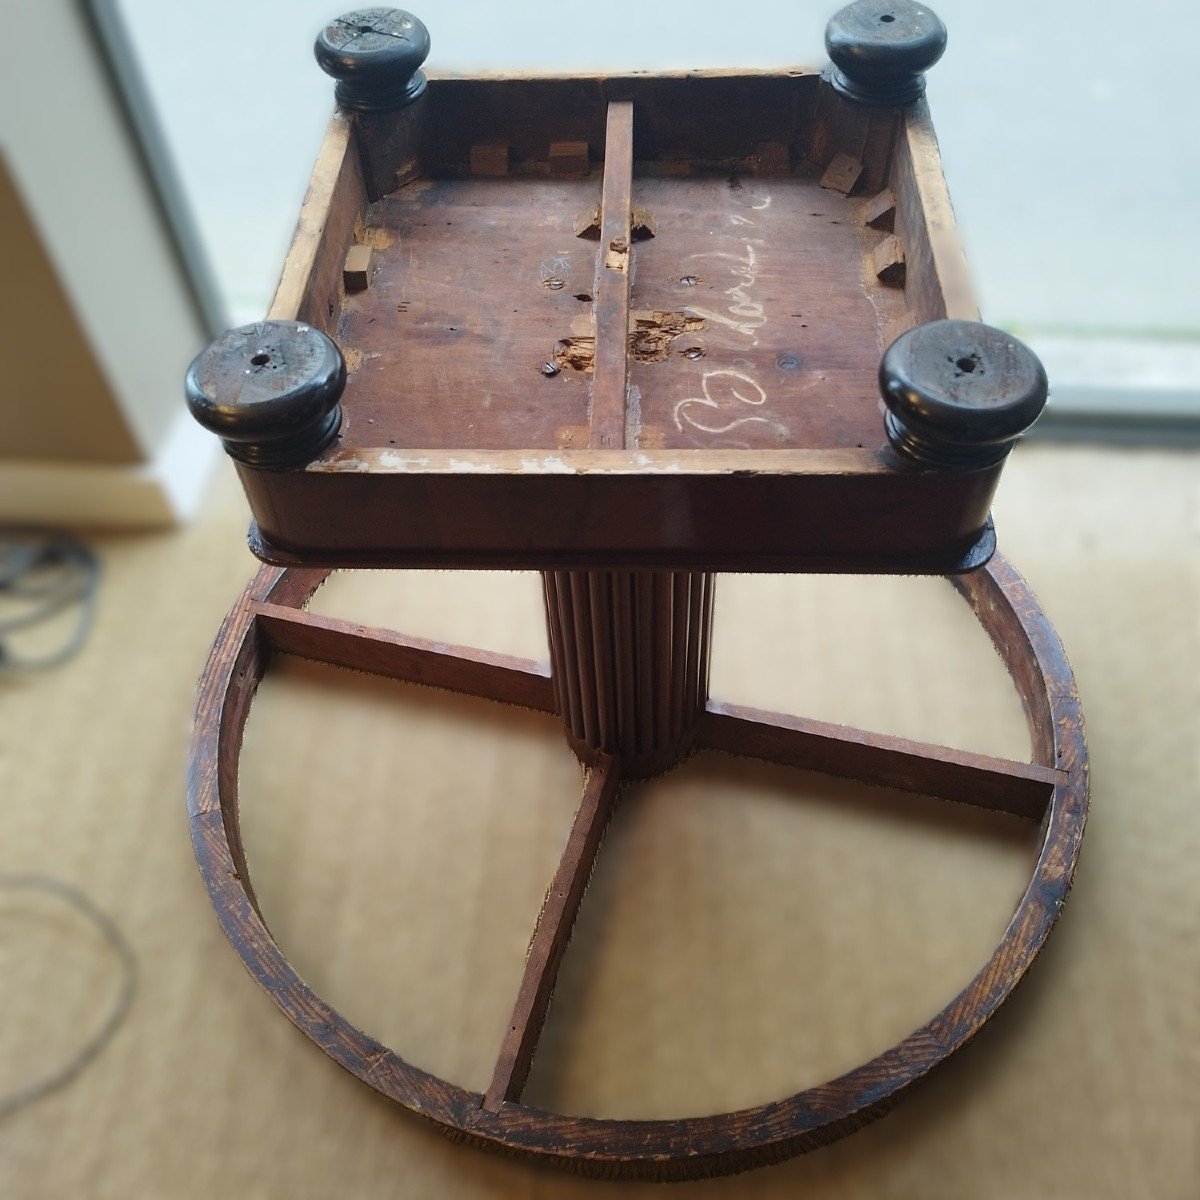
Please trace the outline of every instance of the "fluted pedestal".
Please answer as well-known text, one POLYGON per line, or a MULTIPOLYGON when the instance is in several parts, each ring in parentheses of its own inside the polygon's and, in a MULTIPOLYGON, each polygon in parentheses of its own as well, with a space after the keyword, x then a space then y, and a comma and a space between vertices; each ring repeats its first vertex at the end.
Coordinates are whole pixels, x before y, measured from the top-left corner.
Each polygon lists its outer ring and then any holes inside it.
POLYGON ((714 576, 710 573, 681 571, 574 571, 543 572, 555 699, 573 749, 586 760, 599 751, 615 756, 623 777, 638 778, 664 771, 687 757, 694 749, 697 721, 707 698, 714 576))

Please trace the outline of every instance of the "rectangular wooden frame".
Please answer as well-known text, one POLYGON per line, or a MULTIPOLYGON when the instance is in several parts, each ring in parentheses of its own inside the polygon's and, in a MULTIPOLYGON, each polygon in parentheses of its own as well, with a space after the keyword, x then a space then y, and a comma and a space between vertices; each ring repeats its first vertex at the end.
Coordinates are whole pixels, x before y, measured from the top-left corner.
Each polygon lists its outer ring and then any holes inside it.
MULTIPOLYGON (((969 471, 917 469, 899 460, 885 443, 881 419, 878 444, 859 448, 776 450, 626 449, 594 434, 590 449, 520 450, 360 448, 350 455, 332 447, 304 470, 274 471, 238 466, 255 518, 251 547, 266 561, 351 566, 577 567, 634 566, 724 570, 955 572, 981 566, 995 545, 987 513, 1000 467, 969 471)), ((630 100, 652 114, 626 154, 727 156, 737 143, 734 124, 753 120, 766 141, 789 129, 792 151, 820 169, 844 152, 860 156, 868 190, 894 196, 894 231, 905 254, 904 317, 891 332, 938 317, 977 318, 927 107, 921 101, 905 110, 861 108, 844 100, 810 71, 780 73, 712 73, 582 79, 554 77, 430 78, 430 160, 441 173, 465 170, 472 143, 506 129, 520 171, 534 120, 540 142, 582 135, 597 146, 608 106, 630 100)), ((269 317, 303 320, 335 336, 343 297, 342 265, 368 201, 363 138, 372 136, 369 120, 337 112, 329 125, 269 317)))

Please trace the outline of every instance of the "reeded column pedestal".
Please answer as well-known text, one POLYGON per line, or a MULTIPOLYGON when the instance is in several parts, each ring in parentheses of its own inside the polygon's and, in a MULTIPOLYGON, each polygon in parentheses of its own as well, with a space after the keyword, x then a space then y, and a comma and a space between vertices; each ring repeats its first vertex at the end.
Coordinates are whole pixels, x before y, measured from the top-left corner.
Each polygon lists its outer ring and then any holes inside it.
POLYGON ((574 752, 587 762, 599 751, 617 758, 624 778, 641 778, 664 771, 689 756, 695 745, 697 722, 707 699, 714 579, 712 572, 592 570, 542 572, 556 702, 574 752))

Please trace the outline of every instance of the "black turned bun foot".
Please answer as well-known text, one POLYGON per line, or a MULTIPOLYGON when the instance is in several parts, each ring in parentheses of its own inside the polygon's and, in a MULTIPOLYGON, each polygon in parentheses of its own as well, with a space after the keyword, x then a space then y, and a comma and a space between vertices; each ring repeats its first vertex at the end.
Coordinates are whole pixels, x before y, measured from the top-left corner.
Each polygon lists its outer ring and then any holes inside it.
POLYGON ((346 382, 346 364, 336 344, 321 331, 297 321, 266 321, 227 331, 207 346, 191 363, 185 379, 185 393, 191 413, 202 426, 221 437, 225 449, 233 459, 258 467, 281 468, 303 466, 317 456, 337 435, 341 419, 339 400, 346 382))
POLYGON ((424 24, 409 12, 392 8, 367 8, 352 12, 338 18, 325 27, 317 37, 314 50, 320 68, 337 80, 336 99, 343 108, 359 112, 381 112, 403 108, 420 98, 428 84, 420 68, 430 52, 430 36, 424 24))
POLYGON ((909 0, 858 0, 837 12, 826 26, 825 45, 833 65, 827 76, 834 89, 851 100, 870 105, 891 106, 909 104, 925 94, 925 72, 941 58, 947 43, 947 28, 932 10, 909 0))
POLYGON ((898 454, 924 465, 938 467, 981 468, 1002 461, 1016 440, 1041 414, 1047 398, 1047 377, 1039 359, 1023 342, 999 329, 973 321, 941 320, 915 327, 900 336, 886 351, 880 363, 879 382, 887 410, 885 422, 888 439, 898 454))

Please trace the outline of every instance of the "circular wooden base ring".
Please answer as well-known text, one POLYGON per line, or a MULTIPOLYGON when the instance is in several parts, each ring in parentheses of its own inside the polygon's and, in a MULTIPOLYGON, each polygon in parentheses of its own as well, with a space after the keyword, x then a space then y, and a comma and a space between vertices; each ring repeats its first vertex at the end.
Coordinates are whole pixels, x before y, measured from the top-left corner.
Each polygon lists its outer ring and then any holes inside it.
POLYGON ((952 580, 993 639, 1020 693, 1029 720, 1035 764, 1057 771, 1043 821, 1040 847, 1033 873, 997 949, 966 987, 927 1023, 889 1050, 840 1077, 768 1105, 717 1115, 667 1120, 605 1120, 548 1113, 508 1100, 489 1110, 479 1095, 422 1071, 348 1022, 302 981, 268 933, 246 873, 238 819, 237 762, 248 707, 272 651, 262 627, 265 610, 280 604, 300 608, 326 575, 323 570, 263 568, 229 616, 218 635, 199 687, 189 783, 189 818, 198 862, 221 924, 250 972, 289 1019, 339 1064, 381 1093, 460 1138, 600 1177, 681 1179, 723 1174, 773 1162, 831 1142, 885 1113, 906 1091, 973 1037, 1013 991, 1046 941, 1069 891, 1089 806, 1087 754, 1077 690, 1058 639, 1020 575, 999 556, 979 571, 952 580))

